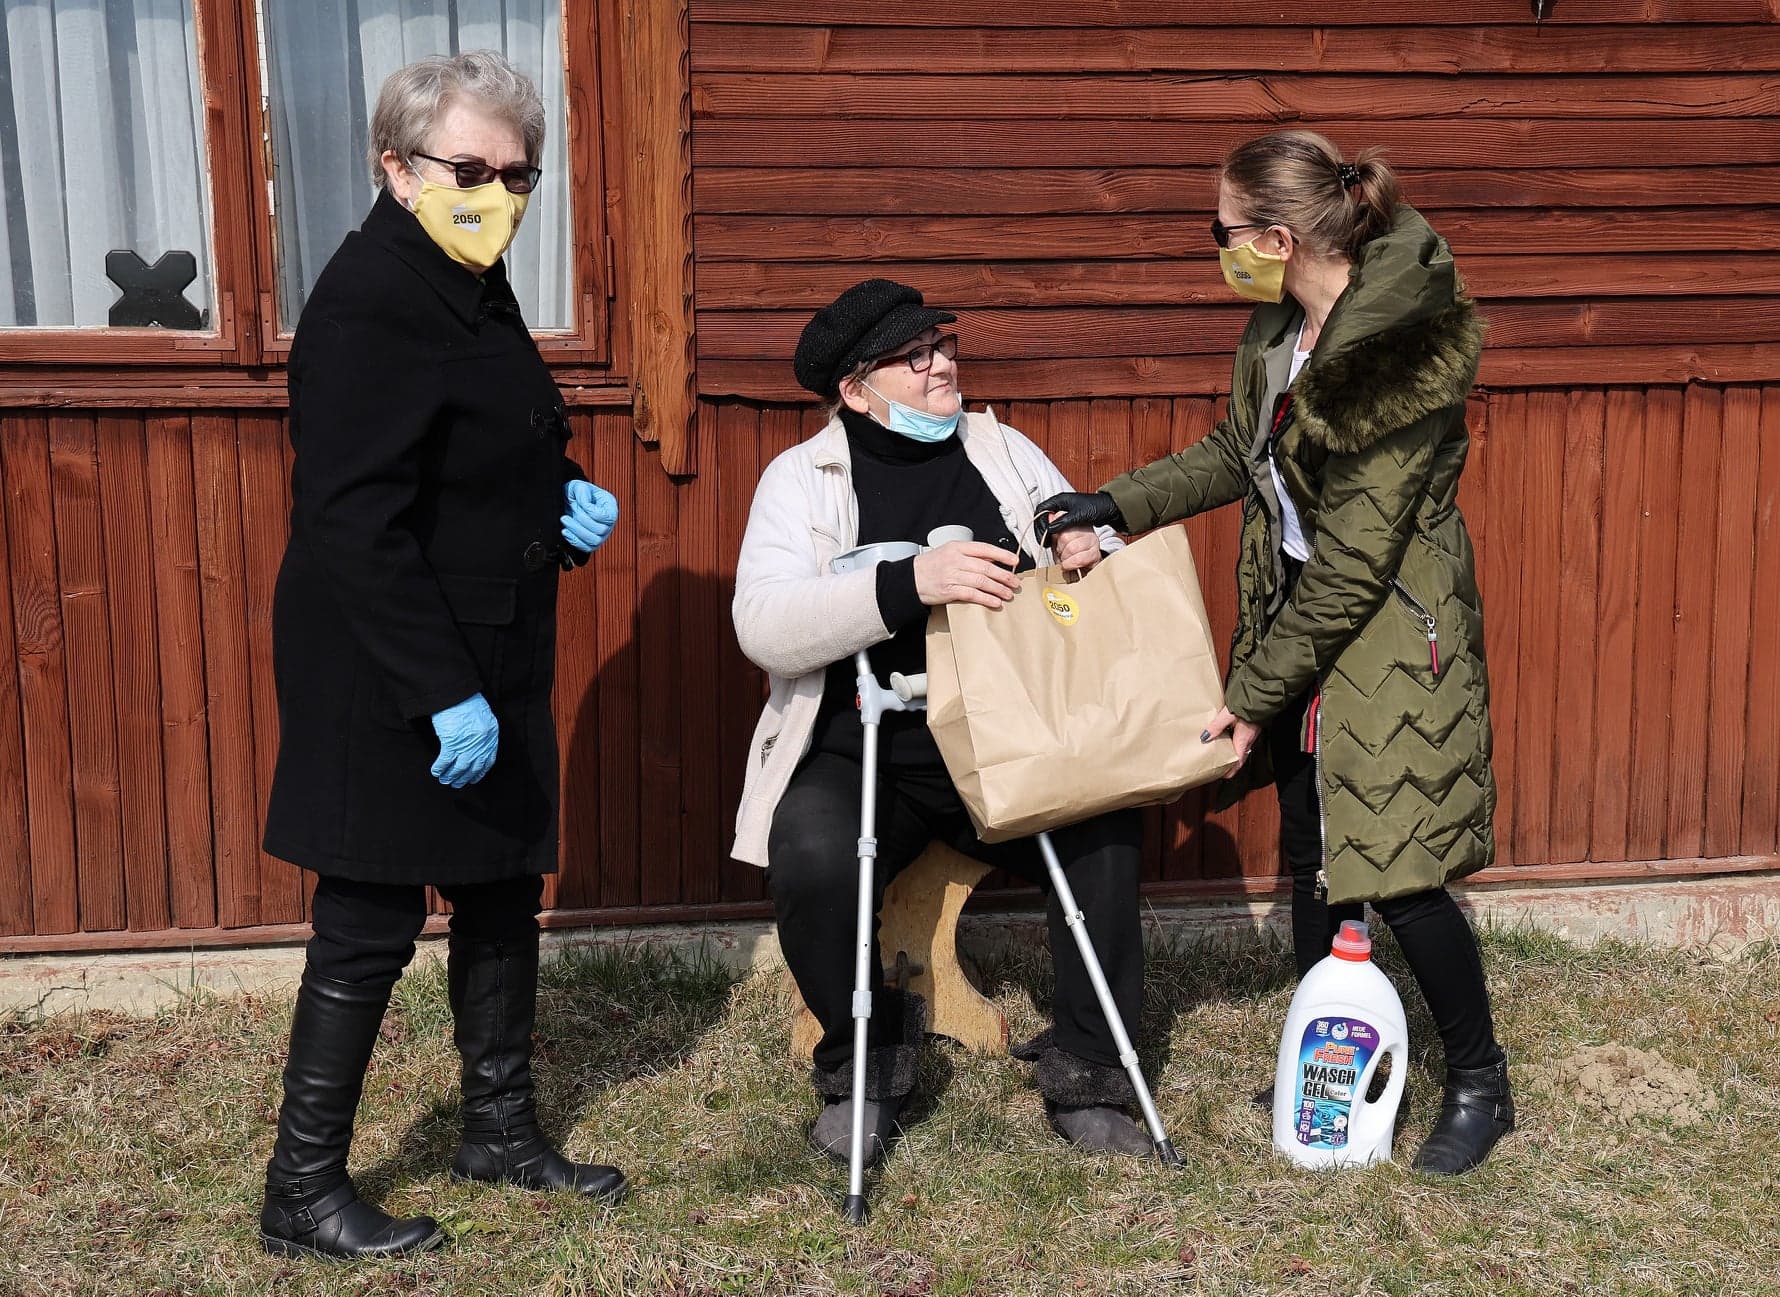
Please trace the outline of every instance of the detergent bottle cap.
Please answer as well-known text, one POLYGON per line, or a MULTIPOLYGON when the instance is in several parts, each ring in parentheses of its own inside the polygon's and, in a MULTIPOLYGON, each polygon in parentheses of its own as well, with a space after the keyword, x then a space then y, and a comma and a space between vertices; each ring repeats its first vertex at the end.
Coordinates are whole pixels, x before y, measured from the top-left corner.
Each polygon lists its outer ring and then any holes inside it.
POLYGON ((1342 922, 1338 933, 1333 940, 1331 953, 1334 957, 1357 962, 1369 961, 1371 946, 1368 927, 1364 922, 1348 920, 1342 922))

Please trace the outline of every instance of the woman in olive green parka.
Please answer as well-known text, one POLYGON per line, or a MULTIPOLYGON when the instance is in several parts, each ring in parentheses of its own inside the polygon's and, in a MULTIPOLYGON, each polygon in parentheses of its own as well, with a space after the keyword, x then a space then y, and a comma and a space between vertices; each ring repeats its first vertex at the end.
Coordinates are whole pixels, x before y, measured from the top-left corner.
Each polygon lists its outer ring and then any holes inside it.
POLYGON ((1244 760, 1230 795, 1272 781, 1280 793, 1282 854, 1293 877, 1293 941, 1300 976, 1328 953, 1335 928, 1370 901, 1396 934, 1446 1046, 1448 1069, 1442 1115, 1414 1161, 1417 1169, 1453 1175, 1479 1164, 1514 1121, 1504 1053, 1496 1041, 1476 938, 1444 884, 1492 863, 1495 800, 1481 606, 1470 540, 1455 501, 1468 446, 1464 406, 1477 369, 1483 329, 1442 238, 1398 197, 1397 181, 1382 160, 1363 152, 1352 165, 1321 135, 1287 130, 1243 144, 1225 161, 1214 232, 1229 287, 1257 304, 1236 354, 1229 416, 1202 442, 1110 481, 1101 491, 1046 500, 1052 530, 1103 523, 1137 533, 1240 500, 1243 509, 1236 622, 1226 703, 1206 737, 1230 731, 1244 760))

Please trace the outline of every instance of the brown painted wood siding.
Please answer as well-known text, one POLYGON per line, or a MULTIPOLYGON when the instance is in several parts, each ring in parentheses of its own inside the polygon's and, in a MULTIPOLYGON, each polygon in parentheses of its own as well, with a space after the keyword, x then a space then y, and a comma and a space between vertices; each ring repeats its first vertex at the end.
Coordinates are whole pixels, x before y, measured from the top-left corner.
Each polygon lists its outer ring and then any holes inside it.
POLYGON ((1493 328, 1481 381, 1495 387, 1780 379, 1780 26, 1775 2, 1558 0, 1540 28, 1523 0, 1351 6, 1311 0, 1274 22, 1239 3, 1109 3, 726 0, 692 0, 693 146, 701 390, 770 399, 796 396, 785 359, 809 310, 867 274, 901 278, 960 311, 963 344, 979 385, 1041 398, 1219 393, 1246 310, 1223 287, 1209 234, 1217 163, 1234 144, 1275 127, 1304 125, 1326 133, 1348 153, 1381 144, 1402 174, 1407 195, 1450 240, 1493 328))
MULTIPOLYGON (((1345 146, 1386 145, 1411 197, 1448 236, 1493 325, 1462 501, 1478 543, 1495 695, 1502 877, 1565 879, 1780 867, 1780 667, 1768 649, 1780 604, 1780 0, 1558 0, 1537 29, 1523 0, 1297 4, 1282 23, 1236 0, 878 0, 690 0, 699 474, 675 479, 618 406, 576 412, 574 454, 621 498, 625 521, 588 570, 565 579, 557 704, 564 755, 564 869, 549 894, 559 923, 761 914, 761 875, 724 851, 762 684, 728 629, 734 559, 760 468, 814 428, 790 381, 788 350, 809 310, 858 277, 886 273, 962 309, 967 391, 1036 438, 1083 485, 1191 442, 1211 428, 1243 311, 1224 292, 1207 235, 1215 166, 1232 144, 1277 124, 1312 124, 1345 146)), ((98 364, 109 335, 94 333, 92 351, 50 346, 0 376, 0 951, 295 937, 305 911, 304 877, 257 848, 277 732, 266 615, 284 534, 288 465, 278 376, 98 364)), ((1271 887, 1277 814, 1266 794, 1216 816, 1194 795, 1151 815, 1149 875, 1155 895, 1271 887)), ((1189 524, 1220 637, 1230 625, 1236 517, 1232 511, 1189 524)), ((593 402, 606 375, 563 359, 563 383, 593 402)), ((622 168, 579 183, 616 190, 612 228, 623 230, 622 168)), ((624 70, 604 44, 606 90, 624 70)), ((612 347, 620 377, 629 361, 622 329, 612 347)))
MULTIPOLYGON (((122 943, 127 932, 258 930, 303 920, 303 876, 256 847, 277 735, 266 611, 284 534, 287 447, 278 415, 13 413, 0 417, 0 655, 18 669, 0 673, 0 940, 13 946, 122 943)), ((1473 402, 1474 449, 1460 501, 1477 539, 1495 697, 1502 864, 1534 877, 1634 874, 1624 862, 1664 862, 1656 870, 1780 862, 1780 659, 1765 650, 1780 610, 1780 385, 1492 393, 1473 402)), ((725 856, 743 760, 763 689, 728 628, 735 555, 760 467, 814 429, 807 409, 707 401, 699 416, 721 447, 694 480, 671 481, 619 412, 578 413, 572 452, 619 496, 625 521, 587 570, 564 578, 557 706, 564 756, 564 865, 550 898, 568 916, 599 921, 721 912, 762 897, 760 874, 725 856)), ((1003 417, 1044 444, 1074 481, 1091 482, 1194 441, 1212 427, 1210 397, 997 403, 1003 417)), ((1172 890, 1262 885, 1276 872, 1276 807, 1265 793, 1215 816, 1198 793, 1152 815, 1148 877, 1172 890)), ((1234 615, 1235 510, 1188 524, 1220 641, 1234 615)))

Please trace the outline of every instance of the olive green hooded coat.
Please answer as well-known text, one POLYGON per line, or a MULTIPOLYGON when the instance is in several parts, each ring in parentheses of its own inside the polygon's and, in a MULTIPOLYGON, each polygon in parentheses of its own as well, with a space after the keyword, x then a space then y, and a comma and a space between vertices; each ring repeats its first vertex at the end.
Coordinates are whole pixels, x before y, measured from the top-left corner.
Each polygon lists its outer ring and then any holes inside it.
MULTIPOLYGON (((1274 451, 1281 472, 1311 552, 1291 595, 1282 599, 1278 506, 1266 448, 1303 312, 1291 298, 1255 309, 1236 355, 1229 415, 1207 439, 1106 484, 1132 531, 1142 531, 1240 500, 1243 514, 1228 706, 1237 716, 1264 726, 1307 691, 1319 697, 1305 724, 1306 748, 1316 752, 1329 900, 1334 903, 1408 895, 1482 869, 1494 859, 1494 789, 1482 616, 1471 542, 1455 501, 1468 446, 1464 404, 1477 370, 1483 326, 1456 272, 1448 246, 1417 213, 1404 207, 1390 232, 1365 245, 1311 355, 1290 389, 1293 400, 1274 451)), ((1269 778, 1262 744, 1231 791, 1232 798, 1269 778)))

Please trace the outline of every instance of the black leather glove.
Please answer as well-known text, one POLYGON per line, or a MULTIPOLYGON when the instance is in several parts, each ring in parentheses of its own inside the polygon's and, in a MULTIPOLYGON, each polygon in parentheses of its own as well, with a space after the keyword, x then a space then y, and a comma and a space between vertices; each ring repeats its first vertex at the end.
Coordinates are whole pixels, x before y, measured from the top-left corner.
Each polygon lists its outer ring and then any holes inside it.
POLYGON ((1067 528, 1085 526, 1093 527, 1108 526, 1122 532, 1126 530, 1126 522, 1112 496, 1105 492, 1061 492, 1038 504, 1036 524, 1041 543, 1048 545, 1053 532, 1067 528), (1061 512, 1061 516, 1053 520, 1048 515, 1061 512))

